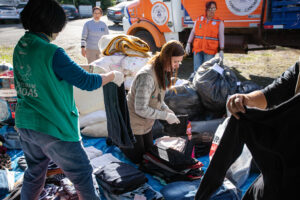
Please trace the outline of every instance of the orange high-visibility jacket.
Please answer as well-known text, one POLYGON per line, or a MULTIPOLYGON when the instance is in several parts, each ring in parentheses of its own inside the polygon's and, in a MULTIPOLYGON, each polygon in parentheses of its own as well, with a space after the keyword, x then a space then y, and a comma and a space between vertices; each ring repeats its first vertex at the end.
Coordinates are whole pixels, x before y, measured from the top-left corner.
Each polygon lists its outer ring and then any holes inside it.
POLYGON ((221 20, 217 17, 212 18, 207 24, 207 18, 203 16, 201 16, 197 18, 195 28, 195 34, 193 44, 193 52, 197 53, 202 51, 207 54, 215 55, 218 51, 219 43, 219 27, 221 20))

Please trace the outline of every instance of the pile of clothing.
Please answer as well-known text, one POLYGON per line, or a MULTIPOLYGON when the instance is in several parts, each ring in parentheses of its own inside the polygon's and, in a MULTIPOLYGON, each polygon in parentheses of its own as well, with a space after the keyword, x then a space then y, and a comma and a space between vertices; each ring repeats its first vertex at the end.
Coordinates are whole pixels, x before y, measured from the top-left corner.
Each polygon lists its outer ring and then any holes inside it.
POLYGON ((1 63, 0 66, 0 125, 14 125, 15 112, 15 108, 17 100, 17 96, 14 83, 13 66, 9 63, 1 63))
POLYGON ((107 72, 115 70, 122 72, 125 76, 125 82, 124 80, 125 89, 128 90, 130 89, 133 79, 138 71, 144 66, 145 66, 148 61, 150 56, 149 51, 150 50, 147 44, 142 40, 134 36, 126 35, 120 34, 122 35, 106 35, 101 38, 99 42, 99 47, 104 56, 97 60, 91 63, 91 65, 95 66, 93 72, 96 73, 100 73, 107 72))
POLYGON ((185 138, 164 136, 165 137, 158 138, 152 148, 147 152, 143 156, 143 161, 140 166, 140 169, 143 171, 153 175, 163 183, 168 183, 176 181, 189 181, 199 179, 202 177, 203 173, 202 169, 203 165, 201 162, 194 158, 192 158, 193 148, 194 147, 191 141, 185 138))

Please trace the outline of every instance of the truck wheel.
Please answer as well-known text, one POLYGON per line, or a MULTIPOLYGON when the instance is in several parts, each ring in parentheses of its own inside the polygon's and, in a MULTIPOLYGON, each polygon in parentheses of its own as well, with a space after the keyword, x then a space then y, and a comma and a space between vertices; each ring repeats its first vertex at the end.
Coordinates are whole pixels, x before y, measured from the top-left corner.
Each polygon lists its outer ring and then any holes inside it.
POLYGON ((138 37, 143 40, 149 45, 150 49, 151 52, 154 53, 158 50, 158 49, 155 44, 155 42, 151 34, 147 31, 142 30, 137 32, 136 32, 134 36, 138 37))

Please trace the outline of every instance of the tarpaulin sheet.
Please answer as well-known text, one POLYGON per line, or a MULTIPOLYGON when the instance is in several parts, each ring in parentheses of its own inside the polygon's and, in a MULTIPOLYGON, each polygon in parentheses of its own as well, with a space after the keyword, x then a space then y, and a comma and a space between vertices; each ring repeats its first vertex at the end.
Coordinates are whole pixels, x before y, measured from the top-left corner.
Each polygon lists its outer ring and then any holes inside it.
MULTIPOLYGON (((106 138, 92 138, 84 136, 83 137, 83 143, 85 147, 92 146, 100 150, 104 153, 112 153, 115 157, 124 162, 130 164, 137 167, 137 166, 128 160, 120 150, 118 147, 114 146, 108 146, 106 143, 106 138)), ((20 150, 9 150, 8 153, 11 158, 12 164, 12 169, 15 173, 15 178, 16 182, 19 178, 21 178, 24 172, 24 171, 19 168, 17 162, 20 157, 23 156, 23 152, 20 150)), ((158 180, 154 179, 151 175, 147 174, 146 173, 146 177, 148 178, 148 184, 151 185, 154 190, 159 191, 164 187, 158 180)), ((259 174, 250 174, 250 175, 245 184, 240 188, 244 194, 245 192, 255 179, 258 175, 259 174)), ((205 172, 209 164, 209 159, 208 155, 198 158, 199 162, 200 161, 204 164, 203 169, 205 172)), ((105 200, 105 198, 102 193, 101 198, 101 199, 105 200)))

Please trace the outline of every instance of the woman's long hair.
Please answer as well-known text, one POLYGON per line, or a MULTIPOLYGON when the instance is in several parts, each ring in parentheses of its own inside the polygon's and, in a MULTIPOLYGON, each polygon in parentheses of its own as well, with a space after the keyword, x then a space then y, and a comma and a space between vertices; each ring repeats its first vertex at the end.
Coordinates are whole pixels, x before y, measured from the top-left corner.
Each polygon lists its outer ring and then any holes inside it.
MULTIPOLYGON (((165 90, 173 85, 171 79, 172 75, 174 72, 171 66, 171 58, 174 56, 184 56, 185 54, 184 48, 182 44, 178 41, 174 40, 172 40, 163 45, 163 46, 160 52, 158 52, 150 59, 149 63, 153 66, 157 79, 159 86, 165 90), (170 72, 167 71, 167 68, 171 68, 170 72), (167 82, 167 87, 166 85, 167 82)), ((177 74, 177 70, 176 69, 175 77, 176 79, 177 74)))

